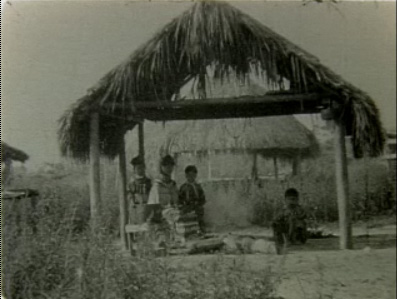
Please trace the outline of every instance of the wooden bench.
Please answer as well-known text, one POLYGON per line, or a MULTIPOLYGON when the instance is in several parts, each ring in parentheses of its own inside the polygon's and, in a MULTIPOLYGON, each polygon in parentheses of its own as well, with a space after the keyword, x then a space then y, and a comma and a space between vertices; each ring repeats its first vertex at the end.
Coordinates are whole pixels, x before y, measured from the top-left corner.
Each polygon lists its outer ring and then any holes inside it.
POLYGON ((130 252, 133 256, 134 252, 134 250, 133 245, 136 240, 138 235, 140 234, 144 234, 148 232, 148 228, 147 224, 127 224, 125 227, 125 232, 127 236, 127 242, 128 248, 130 252))

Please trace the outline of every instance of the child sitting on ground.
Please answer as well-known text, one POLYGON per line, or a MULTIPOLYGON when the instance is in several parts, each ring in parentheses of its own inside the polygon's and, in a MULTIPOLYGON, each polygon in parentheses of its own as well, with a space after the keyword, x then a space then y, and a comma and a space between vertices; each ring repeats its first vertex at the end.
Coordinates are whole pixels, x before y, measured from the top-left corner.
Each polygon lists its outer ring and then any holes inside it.
POLYGON ((292 188, 286 190, 285 195, 285 206, 280 213, 276 216, 272 226, 278 252, 281 248, 281 246, 287 242, 291 244, 295 244, 299 241, 302 245, 306 242, 307 238, 307 231, 306 214, 304 210, 299 203, 299 194, 297 190, 292 188))
POLYGON ((194 165, 186 166, 185 173, 187 182, 186 182, 180 187, 179 194, 179 200, 178 204, 182 212, 182 213, 186 213, 195 212, 198 222, 201 233, 205 233, 204 216, 204 205, 206 201, 204 192, 200 184, 196 183, 197 173, 198 173, 197 169, 194 165))

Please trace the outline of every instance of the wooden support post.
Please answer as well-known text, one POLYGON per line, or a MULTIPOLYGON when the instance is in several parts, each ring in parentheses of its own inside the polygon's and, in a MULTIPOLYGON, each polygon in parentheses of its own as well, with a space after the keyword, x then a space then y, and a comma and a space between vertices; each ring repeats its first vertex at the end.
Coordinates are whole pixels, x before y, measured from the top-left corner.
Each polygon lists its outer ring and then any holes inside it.
POLYGON ((212 177, 212 170, 211 155, 210 151, 209 151, 207 156, 208 160, 208 180, 211 181, 212 177))
POLYGON ((96 227, 98 223, 97 224, 99 210, 100 200, 100 158, 99 123, 99 112, 95 112, 91 114, 90 131, 90 204, 91 220, 93 227, 96 227))
POLYGON ((178 155, 176 154, 174 154, 173 157, 175 164, 174 171, 173 171, 171 176, 172 180, 174 180, 175 182, 176 178, 176 173, 175 169, 176 171, 176 167, 178 164, 178 155))
POLYGON ((275 179, 278 180, 279 178, 278 168, 278 164, 277 157, 274 157, 273 159, 274 165, 274 169, 275 179))
POLYGON ((118 160, 119 162, 118 172, 119 178, 119 193, 120 223, 120 235, 122 244, 125 249, 128 249, 127 238, 125 228, 127 224, 128 216, 127 193, 127 179, 126 162, 125 145, 124 136, 122 136, 122 140, 120 144, 118 160))
POLYGON ((140 122, 138 125, 138 133, 139 151, 139 155, 144 159, 145 154, 144 149, 144 126, 143 122, 140 122))
POLYGON ((251 176, 252 180, 257 180, 258 178, 257 160, 257 154, 255 151, 253 154, 253 160, 252 171, 251 176))
POLYGON ((352 241, 352 232, 350 216, 349 187, 348 189, 348 174, 346 153, 345 136, 345 126, 341 120, 335 120, 335 128, 334 137, 335 147, 336 183, 338 206, 339 219, 340 239, 340 249, 352 249, 353 246, 352 241))
POLYGON ((301 171, 301 160, 300 155, 298 155, 293 158, 292 167, 292 172, 293 176, 295 176, 300 175, 301 171))

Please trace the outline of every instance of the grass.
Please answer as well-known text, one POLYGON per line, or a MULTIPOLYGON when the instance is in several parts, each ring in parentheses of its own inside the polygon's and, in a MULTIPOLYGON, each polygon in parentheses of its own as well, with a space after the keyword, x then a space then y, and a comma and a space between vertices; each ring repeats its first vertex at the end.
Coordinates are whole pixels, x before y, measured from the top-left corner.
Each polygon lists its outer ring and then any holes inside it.
MULTIPOLYGON (((167 299, 220 298, 275 298, 275 284, 271 270, 259 274, 245 269, 243 264, 227 264, 220 256, 214 263, 201 265, 193 269, 181 266, 176 266, 168 259, 160 259, 147 254, 134 257, 127 257, 114 244, 114 231, 107 228, 111 219, 110 215, 102 214, 102 227, 95 231, 91 230, 87 218, 83 217, 84 203, 83 193, 79 198, 76 192, 69 198, 65 189, 63 195, 49 192, 46 197, 42 198, 35 211, 24 208, 18 226, 13 215, 17 213, 17 208, 4 210, 5 221, 3 228, 3 291, 6 297, 11 299, 50 298, 107 298, 138 298, 142 299, 161 298, 167 299), (34 223, 37 231, 33 232, 32 223, 34 223)), ((20 209, 25 202, 19 202, 20 209)))

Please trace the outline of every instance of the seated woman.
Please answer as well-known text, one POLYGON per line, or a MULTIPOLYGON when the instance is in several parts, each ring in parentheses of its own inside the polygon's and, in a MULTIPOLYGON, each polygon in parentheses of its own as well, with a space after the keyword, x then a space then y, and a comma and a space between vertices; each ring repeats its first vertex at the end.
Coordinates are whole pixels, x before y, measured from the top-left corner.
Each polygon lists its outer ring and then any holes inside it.
POLYGON ((167 154, 160 162, 160 177, 154 181, 149 194, 148 202, 146 206, 147 211, 146 213, 147 217, 146 220, 149 225, 150 230, 156 239, 157 247, 164 247, 170 240, 172 236, 173 227, 171 227, 177 216, 177 212, 176 207, 178 199, 178 190, 175 182, 171 178, 175 163, 173 158, 167 154))

